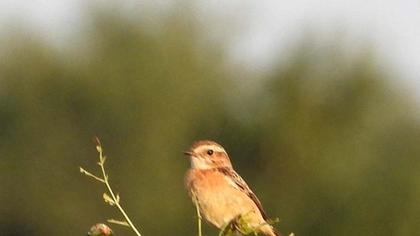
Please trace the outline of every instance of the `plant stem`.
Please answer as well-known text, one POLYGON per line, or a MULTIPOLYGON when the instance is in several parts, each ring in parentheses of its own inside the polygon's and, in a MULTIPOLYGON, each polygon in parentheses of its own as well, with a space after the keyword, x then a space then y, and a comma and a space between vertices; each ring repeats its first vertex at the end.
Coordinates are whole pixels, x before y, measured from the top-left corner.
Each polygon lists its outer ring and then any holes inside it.
POLYGON ((198 236, 202 236, 201 221, 201 216, 197 200, 195 200, 196 212, 197 212, 198 222, 198 236))
POLYGON ((136 234, 136 235, 141 236, 141 235, 128 216, 124 210, 119 203, 119 198, 116 197, 108 181, 108 177, 106 174, 104 167, 104 158, 102 155, 102 150, 99 151, 100 157, 100 161, 98 164, 100 165, 103 176, 104 182, 109 192, 117 207, 122 214, 129 225, 133 230, 136 234))

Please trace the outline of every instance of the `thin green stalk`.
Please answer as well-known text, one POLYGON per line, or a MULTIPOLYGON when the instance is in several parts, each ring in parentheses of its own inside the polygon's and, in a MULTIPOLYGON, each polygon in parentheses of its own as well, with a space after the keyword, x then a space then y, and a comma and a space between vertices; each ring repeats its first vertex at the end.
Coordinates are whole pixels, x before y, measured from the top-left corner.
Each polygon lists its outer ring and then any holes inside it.
POLYGON ((197 200, 195 200, 196 211, 198 219, 198 236, 202 236, 201 220, 201 216, 197 200))
POLYGON ((100 162, 98 163, 101 168, 102 173, 104 182, 115 204, 124 217, 127 222, 132 229, 136 234, 136 235, 141 236, 141 235, 126 213, 119 203, 119 197, 116 197, 108 181, 108 177, 106 174, 104 166, 105 160, 105 159, 102 154, 102 149, 99 145, 97 148, 100 156, 100 162))

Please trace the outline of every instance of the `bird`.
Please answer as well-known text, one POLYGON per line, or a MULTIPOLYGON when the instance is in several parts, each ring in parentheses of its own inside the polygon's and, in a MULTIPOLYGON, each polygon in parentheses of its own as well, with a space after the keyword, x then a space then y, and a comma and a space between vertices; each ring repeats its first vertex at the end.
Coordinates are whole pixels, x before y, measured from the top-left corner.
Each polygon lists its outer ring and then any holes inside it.
POLYGON ((243 218, 250 227, 256 232, 266 236, 281 236, 271 225, 267 223, 268 217, 264 210, 260 201, 240 175, 234 170, 229 157, 223 146, 211 140, 202 140, 194 143, 189 150, 184 152, 190 159, 190 167, 185 176, 185 186, 191 198, 198 208, 201 216, 212 225, 222 230, 237 219, 243 218))

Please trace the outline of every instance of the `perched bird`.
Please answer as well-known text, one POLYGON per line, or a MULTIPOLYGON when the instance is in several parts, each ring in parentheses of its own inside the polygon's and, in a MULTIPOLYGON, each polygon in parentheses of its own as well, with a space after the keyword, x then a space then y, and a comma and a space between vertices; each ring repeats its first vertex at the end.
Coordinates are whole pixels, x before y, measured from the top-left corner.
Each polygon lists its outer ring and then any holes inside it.
POLYGON ((220 229, 222 229, 239 217, 243 217, 246 221, 248 225, 255 229, 257 232, 267 236, 280 236, 273 227, 267 223, 268 218, 262 207, 261 203, 242 178, 237 174, 233 168, 228 155, 224 148, 215 141, 199 141, 193 144, 189 151, 183 152, 190 157, 191 167, 187 172, 185 178, 185 185, 190 195, 199 208, 200 214, 210 223, 220 229))

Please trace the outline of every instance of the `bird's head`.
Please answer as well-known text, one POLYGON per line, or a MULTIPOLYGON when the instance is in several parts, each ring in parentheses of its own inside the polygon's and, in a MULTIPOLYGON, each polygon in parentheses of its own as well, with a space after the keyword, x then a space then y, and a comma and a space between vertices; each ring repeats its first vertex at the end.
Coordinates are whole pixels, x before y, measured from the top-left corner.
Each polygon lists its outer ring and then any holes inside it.
POLYGON ((219 144, 213 141, 205 140, 199 141, 194 143, 191 147, 189 151, 183 153, 190 157, 191 164, 191 168, 196 169, 206 169, 219 168, 223 167, 232 168, 232 166, 228 155, 224 148, 219 144))

